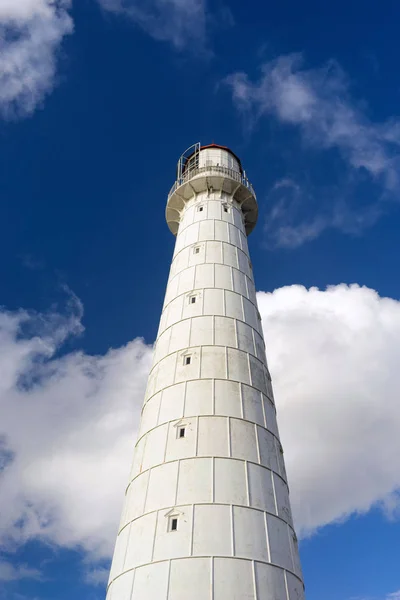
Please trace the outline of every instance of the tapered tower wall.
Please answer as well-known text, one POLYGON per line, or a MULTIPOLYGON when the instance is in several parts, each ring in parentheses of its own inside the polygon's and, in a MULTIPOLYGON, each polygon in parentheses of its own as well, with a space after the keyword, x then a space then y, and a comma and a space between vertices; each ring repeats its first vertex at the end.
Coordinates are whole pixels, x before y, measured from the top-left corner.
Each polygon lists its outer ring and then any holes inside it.
MULTIPOLYGON (((200 151, 193 177, 202 180, 189 191, 184 187, 179 211, 177 237, 142 415, 110 576, 107 600, 303 600, 304 594, 296 537, 293 527, 282 447, 279 439, 273 395, 245 230, 252 217, 246 222, 243 203, 251 210, 255 196, 246 199, 236 185, 227 194, 231 170, 241 173, 240 163, 229 151, 211 148, 221 153, 210 157, 211 149, 200 151), (213 166, 226 168, 227 172, 212 172, 213 166)), ((186 182, 194 179, 186 174, 186 182)))

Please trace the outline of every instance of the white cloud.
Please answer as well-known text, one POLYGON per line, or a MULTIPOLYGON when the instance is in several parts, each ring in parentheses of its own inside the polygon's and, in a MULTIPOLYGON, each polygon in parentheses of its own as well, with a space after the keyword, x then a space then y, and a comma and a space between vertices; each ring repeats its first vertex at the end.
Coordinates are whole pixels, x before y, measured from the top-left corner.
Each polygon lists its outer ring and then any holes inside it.
POLYGON ((7 582, 20 580, 25 579, 42 580, 42 575, 39 570, 23 565, 16 566, 9 562, 0 559, 0 581, 7 582))
MULTIPOLYGON (((91 561, 109 557, 112 550, 135 439, 139 416, 152 350, 140 338, 100 356, 90 356, 82 352, 58 353, 67 337, 81 334, 81 305, 73 297, 65 314, 36 315, 24 312, 0 312, 0 409, 1 413, 0 492, 2 498, 1 541, 7 551, 31 538, 39 538, 63 547, 81 547, 91 561)), ((400 474, 397 458, 400 452, 400 408, 397 391, 400 385, 400 302, 381 297, 371 289, 341 285, 322 291, 293 286, 258 295, 265 332, 290 483, 292 502, 298 527, 303 534, 355 512, 366 512, 374 504, 381 503, 383 509, 397 500, 395 490, 400 487, 400 474)), ((104 569, 88 566, 88 581, 95 583, 105 577, 104 569)))
MULTIPOLYGON (((332 60, 320 68, 306 69, 300 54, 290 54, 264 64, 259 78, 253 82, 245 72, 234 73, 226 79, 237 107, 255 123, 262 117, 273 117, 282 124, 299 130, 303 141, 309 148, 338 151, 348 169, 357 174, 361 179, 366 177, 381 188, 378 196, 387 196, 399 191, 400 120, 396 118, 381 122, 374 122, 368 115, 368 111, 351 97, 349 81, 338 64, 332 60)), ((330 190, 327 199, 322 197, 327 190, 316 190, 320 197, 315 201, 317 210, 323 206, 324 212, 318 211, 318 227, 312 218, 297 225, 286 220, 293 216, 290 211, 284 211, 281 218, 272 223, 269 215, 269 231, 275 231, 276 244, 294 246, 314 237, 327 227, 335 227, 340 229, 359 230, 376 220, 380 209, 375 205, 362 208, 361 215, 347 207, 343 199, 346 189, 354 183, 346 177, 345 183, 337 189, 330 190), (293 234, 296 243, 290 242, 293 234), (282 228, 282 238, 278 235, 282 228)))
POLYGON ((72 20, 68 13, 70 6, 70 0, 0 0, 0 114, 7 119, 31 114, 53 88, 55 78, 58 48, 63 38, 72 32, 73 26, 72 20))
POLYGON ((185 46, 200 47, 204 44, 206 35, 206 0, 98 0, 101 6, 106 10, 129 17, 147 33, 154 38, 161 41, 169 41, 177 48, 181 49, 185 46))
POLYGON ((282 288, 270 294, 258 293, 259 308, 262 315, 268 353, 279 413, 279 422, 285 450, 293 507, 298 526, 303 534, 356 512, 365 513, 376 503, 383 503, 391 498, 400 484, 400 471, 397 458, 400 452, 400 407, 398 402, 400 351, 400 301, 382 298, 374 291, 364 287, 339 285, 323 291, 296 286, 282 288))
POLYGON ((80 307, 75 300, 66 314, 35 315, 24 312, 0 314, 0 363, 2 375, 0 383, 1 428, 3 465, 0 481, 2 513, 0 536, 4 545, 10 550, 15 545, 36 537, 67 547, 81 546, 95 556, 108 556, 111 551, 135 436, 135 429, 152 351, 139 339, 117 350, 110 350, 105 356, 89 356, 77 351, 60 357, 56 354, 65 338, 81 333, 80 307))
POLYGON ((92 568, 92 569, 88 570, 85 576, 85 582, 88 584, 93 586, 104 585, 108 582, 109 576, 109 568, 102 567, 92 568))

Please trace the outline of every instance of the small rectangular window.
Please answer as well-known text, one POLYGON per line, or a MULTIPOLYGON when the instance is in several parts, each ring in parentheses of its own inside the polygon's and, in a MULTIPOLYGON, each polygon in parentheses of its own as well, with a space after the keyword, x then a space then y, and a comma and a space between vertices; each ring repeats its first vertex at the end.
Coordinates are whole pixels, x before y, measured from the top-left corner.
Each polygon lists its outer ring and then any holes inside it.
POLYGON ((184 365, 189 365, 191 362, 191 357, 189 356, 185 356, 184 361, 184 365))
POLYGON ((185 436, 185 427, 181 427, 180 429, 179 427, 179 438, 184 438, 185 436))
POLYGON ((178 518, 175 517, 171 519, 170 530, 173 531, 177 531, 178 527, 178 518))
POLYGON ((200 252, 200 246, 199 248, 198 246, 194 248, 194 254, 199 254, 200 252))
POLYGON ((195 296, 191 296, 189 299, 189 304, 194 304, 196 302, 196 298, 195 296))
POLYGON ((202 212, 204 207, 203 206, 199 206, 198 208, 198 212, 202 212))

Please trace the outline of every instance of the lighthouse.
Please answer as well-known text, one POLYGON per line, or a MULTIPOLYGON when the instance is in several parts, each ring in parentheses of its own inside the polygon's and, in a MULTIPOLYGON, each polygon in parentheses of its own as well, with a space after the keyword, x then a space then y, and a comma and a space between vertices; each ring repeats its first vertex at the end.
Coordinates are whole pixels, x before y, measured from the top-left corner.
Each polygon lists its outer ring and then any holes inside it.
POLYGON ((293 527, 283 450, 279 437, 273 393, 247 240, 257 221, 258 211, 256 196, 239 159, 229 148, 214 144, 202 146, 197 142, 179 158, 175 183, 169 193, 166 208, 167 223, 176 240, 154 353, 142 410, 140 429, 134 452, 108 585, 107 600, 304 600, 304 591, 296 535, 293 527))

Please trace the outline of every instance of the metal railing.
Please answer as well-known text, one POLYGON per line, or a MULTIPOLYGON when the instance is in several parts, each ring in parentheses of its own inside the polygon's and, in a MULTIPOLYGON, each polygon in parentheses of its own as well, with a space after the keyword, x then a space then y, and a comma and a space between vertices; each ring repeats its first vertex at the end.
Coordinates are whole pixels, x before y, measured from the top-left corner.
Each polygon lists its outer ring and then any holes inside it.
POLYGON ((216 165, 190 169, 183 172, 182 176, 177 179, 171 189, 168 195, 168 200, 176 190, 176 189, 197 175, 204 173, 214 174, 216 173, 226 175, 245 186, 252 194, 255 198, 255 191, 245 175, 233 169, 227 167, 216 165))

